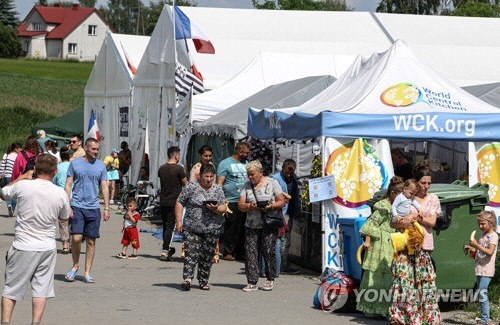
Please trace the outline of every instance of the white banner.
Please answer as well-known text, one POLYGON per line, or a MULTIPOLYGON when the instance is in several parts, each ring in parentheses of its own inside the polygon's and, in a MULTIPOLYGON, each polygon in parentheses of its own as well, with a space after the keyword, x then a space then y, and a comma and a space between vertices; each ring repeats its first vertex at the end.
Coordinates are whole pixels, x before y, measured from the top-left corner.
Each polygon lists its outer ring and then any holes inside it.
POLYGON ((369 142, 362 139, 338 139, 326 138, 323 153, 323 163, 325 175, 334 175, 337 197, 330 200, 323 201, 323 228, 324 232, 323 243, 323 268, 328 267, 338 270, 344 270, 344 261, 340 250, 338 220, 339 217, 345 218, 368 217, 372 211, 366 203, 377 191, 388 186, 389 182, 393 175, 393 169, 390 152, 390 146, 387 140, 373 140, 369 142))

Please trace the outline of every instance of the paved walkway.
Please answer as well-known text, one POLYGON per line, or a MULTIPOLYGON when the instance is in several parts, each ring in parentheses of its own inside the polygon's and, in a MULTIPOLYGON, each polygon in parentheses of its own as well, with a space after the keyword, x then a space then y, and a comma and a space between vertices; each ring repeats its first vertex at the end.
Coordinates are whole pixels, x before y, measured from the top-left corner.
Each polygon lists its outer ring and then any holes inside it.
MULTIPOLYGON (((64 282, 64 275, 71 266, 71 255, 58 255, 55 277, 56 298, 49 300, 43 320, 44 324, 127 324, 246 324, 346 324, 350 323, 369 324, 387 324, 387 322, 365 318, 362 314, 335 314, 312 309, 312 297, 318 285, 317 274, 306 271, 298 275, 280 275, 272 292, 259 291, 246 293, 241 290, 247 282, 244 273, 244 263, 222 261, 212 267, 210 291, 199 291, 196 279, 190 292, 181 291, 180 286, 182 279, 182 262, 178 259, 172 262, 159 262, 161 242, 148 233, 140 233, 141 247, 138 260, 122 260, 114 257, 120 250, 122 215, 112 214, 110 221, 101 223, 101 238, 97 240, 97 246, 94 266, 91 273, 96 280, 96 284, 87 284, 83 282, 83 269, 73 283, 64 282)), ((12 242, 15 218, 8 218, 5 201, 0 207, 0 254, 5 254, 12 242)), ((29 324, 31 320, 31 298, 29 290, 24 300, 18 302, 15 309, 12 324, 29 324)), ((148 222, 140 221, 139 228, 156 228, 148 222)), ((5 261, 0 266, 0 277, 4 275, 5 261)), ((84 264, 84 254, 80 261, 84 264)), ((178 253, 181 248, 176 244, 178 253)), ((58 249, 61 245, 58 241, 58 249)))

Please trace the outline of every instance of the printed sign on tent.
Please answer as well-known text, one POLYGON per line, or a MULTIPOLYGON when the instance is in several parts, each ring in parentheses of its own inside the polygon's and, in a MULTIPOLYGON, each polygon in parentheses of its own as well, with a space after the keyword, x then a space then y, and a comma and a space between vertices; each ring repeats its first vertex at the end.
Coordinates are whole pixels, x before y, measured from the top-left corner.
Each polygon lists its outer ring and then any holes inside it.
POLYGON ((324 177, 316 178, 309 180, 309 192, 310 202, 317 202, 333 198, 337 196, 335 185, 335 175, 330 175, 324 177))
POLYGON ((120 116, 120 137, 128 137, 129 125, 129 108, 127 107, 121 107, 119 108, 120 116))

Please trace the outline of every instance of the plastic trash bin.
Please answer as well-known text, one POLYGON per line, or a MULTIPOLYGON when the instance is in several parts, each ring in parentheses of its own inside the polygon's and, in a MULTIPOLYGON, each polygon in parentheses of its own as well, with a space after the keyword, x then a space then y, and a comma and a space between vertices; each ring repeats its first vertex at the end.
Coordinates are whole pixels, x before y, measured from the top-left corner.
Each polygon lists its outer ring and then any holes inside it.
POLYGON ((435 262, 437 275, 436 284, 439 289, 473 289, 476 281, 474 270, 474 261, 464 254, 463 249, 463 244, 469 244, 469 240, 471 232, 478 229, 476 216, 488 203, 488 189, 487 185, 477 184, 469 188, 466 182, 462 182, 458 181, 451 184, 435 184, 431 185, 429 192, 437 195, 440 199, 442 211, 433 230, 434 240, 434 251, 432 255, 435 262))
POLYGON ((358 248, 363 242, 360 232, 361 228, 367 219, 367 217, 358 217, 356 218, 338 218, 337 220, 339 227, 342 231, 342 241, 343 246, 341 249, 341 254, 343 255, 344 273, 354 279, 359 283, 361 279, 362 273, 361 265, 358 264, 356 258, 356 253, 358 248))

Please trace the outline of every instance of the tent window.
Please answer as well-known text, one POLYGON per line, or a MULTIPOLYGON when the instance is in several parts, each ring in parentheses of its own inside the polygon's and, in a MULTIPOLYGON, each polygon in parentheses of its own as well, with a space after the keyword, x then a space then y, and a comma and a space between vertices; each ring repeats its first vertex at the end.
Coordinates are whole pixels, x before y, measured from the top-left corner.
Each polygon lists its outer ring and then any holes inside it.
POLYGON ((88 28, 88 35, 90 36, 94 36, 98 35, 96 33, 97 29, 97 25, 89 25, 88 28))
POLYGON ((77 43, 69 43, 68 46, 68 53, 72 54, 76 54, 77 52, 77 43))

